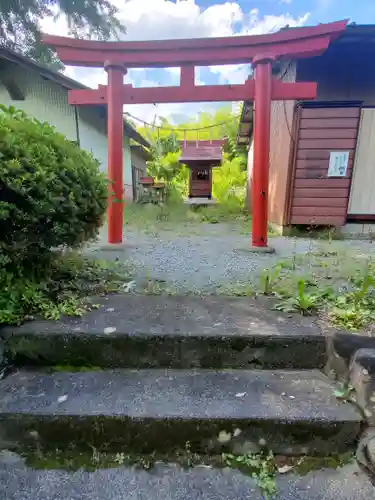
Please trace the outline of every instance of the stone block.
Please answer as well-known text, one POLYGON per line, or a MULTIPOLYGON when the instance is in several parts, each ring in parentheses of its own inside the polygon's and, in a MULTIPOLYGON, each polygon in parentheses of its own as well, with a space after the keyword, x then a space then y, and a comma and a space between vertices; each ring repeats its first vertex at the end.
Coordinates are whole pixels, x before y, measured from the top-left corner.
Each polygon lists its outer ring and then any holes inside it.
POLYGON ((375 478, 375 427, 368 427, 363 434, 359 440, 356 453, 356 457, 359 464, 363 467, 375 478))
POLYGON ((1 337, 0 340, 0 369, 1 371, 1 366, 4 364, 5 360, 5 343, 3 339, 1 337))
POLYGON ((334 331, 327 335, 327 359, 326 372, 333 370, 339 379, 348 379, 350 364, 357 351, 364 349, 375 349, 375 337, 371 337, 358 334, 341 331, 334 331))
POLYGON ((350 382, 356 392, 356 398, 358 403, 365 412, 366 416, 373 425, 375 421, 375 349, 363 348, 356 352, 351 361, 349 369, 349 376, 350 382))

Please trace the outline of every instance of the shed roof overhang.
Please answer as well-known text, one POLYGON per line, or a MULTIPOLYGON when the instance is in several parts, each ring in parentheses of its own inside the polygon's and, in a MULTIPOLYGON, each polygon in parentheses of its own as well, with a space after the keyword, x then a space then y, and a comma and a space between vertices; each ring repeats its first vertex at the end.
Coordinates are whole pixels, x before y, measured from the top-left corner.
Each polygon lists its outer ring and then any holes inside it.
MULTIPOLYGON (((337 38, 332 42, 327 50, 319 58, 307 59, 303 64, 315 64, 319 61, 327 60, 328 61, 332 58, 348 56, 350 54, 360 57, 374 58, 375 54, 375 25, 358 25, 353 24, 347 25, 341 36, 337 38)), ((253 130, 253 101, 244 101, 239 126, 237 138, 237 144, 243 146, 249 145, 251 141, 253 130)), ((273 65, 273 70, 275 75, 282 73, 281 66, 282 61, 278 60, 273 65)), ((292 30, 295 28, 289 28, 292 30)))
POLYGON ((242 110, 239 125, 237 137, 237 144, 240 146, 247 146, 249 143, 252 136, 253 130, 253 112, 254 110, 253 105, 253 101, 246 101, 243 103, 242 110))

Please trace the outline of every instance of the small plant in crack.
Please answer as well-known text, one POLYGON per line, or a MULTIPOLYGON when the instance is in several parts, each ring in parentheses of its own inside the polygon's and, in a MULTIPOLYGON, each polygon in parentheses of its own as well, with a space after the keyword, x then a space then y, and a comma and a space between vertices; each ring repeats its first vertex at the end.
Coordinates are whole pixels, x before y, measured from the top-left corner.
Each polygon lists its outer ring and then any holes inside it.
POLYGON ((260 290, 262 294, 266 295, 270 295, 273 293, 275 285, 279 279, 282 268, 282 264, 277 264, 274 268, 270 269, 264 269, 261 274, 260 279, 260 290))
POLYGON ((338 399, 343 402, 354 401, 354 387, 348 382, 344 382, 339 385, 337 389, 334 390, 334 396, 338 399))
POLYGON ((185 467, 194 467, 194 466, 202 463, 202 457, 197 453, 193 451, 191 442, 187 440, 183 449, 177 449, 175 452, 179 463, 185 467))
POLYGON ((155 464, 156 458, 156 454, 154 451, 153 453, 147 456, 141 456, 138 463, 140 467, 146 470, 150 470, 155 464))
POLYGON ((241 455, 223 454, 223 462, 227 464, 229 467, 238 469, 254 478, 257 485, 261 490, 265 500, 271 500, 275 495, 277 491, 276 482, 275 478, 277 469, 275 459, 273 454, 270 450, 268 454, 249 454, 241 455))

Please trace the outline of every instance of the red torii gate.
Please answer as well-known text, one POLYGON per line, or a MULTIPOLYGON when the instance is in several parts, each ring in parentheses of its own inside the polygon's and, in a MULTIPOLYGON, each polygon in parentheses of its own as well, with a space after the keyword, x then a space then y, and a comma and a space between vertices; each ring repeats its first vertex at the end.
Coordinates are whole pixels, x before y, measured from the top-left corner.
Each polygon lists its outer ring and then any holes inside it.
POLYGON ((44 43, 54 48, 64 64, 91 67, 104 67, 108 74, 108 85, 94 90, 69 90, 69 104, 108 104, 108 176, 113 186, 113 194, 109 195, 108 214, 108 243, 115 244, 122 243, 123 215, 123 105, 131 104, 225 101, 239 101, 254 100, 254 157, 252 177, 252 247, 267 247, 268 211, 268 190, 271 100, 306 100, 316 98, 316 83, 310 82, 284 83, 272 76, 271 65, 274 60, 318 56, 327 49, 331 41, 341 35, 347 24, 347 20, 310 27, 285 29, 273 34, 264 35, 201 39, 129 42, 105 42, 84 40, 48 35, 41 37, 44 43), (195 66, 236 64, 251 63, 255 68, 255 77, 240 85, 217 85, 195 86, 195 66), (123 83, 124 76, 129 68, 153 68, 158 67, 181 67, 180 87, 138 88, 123 83))

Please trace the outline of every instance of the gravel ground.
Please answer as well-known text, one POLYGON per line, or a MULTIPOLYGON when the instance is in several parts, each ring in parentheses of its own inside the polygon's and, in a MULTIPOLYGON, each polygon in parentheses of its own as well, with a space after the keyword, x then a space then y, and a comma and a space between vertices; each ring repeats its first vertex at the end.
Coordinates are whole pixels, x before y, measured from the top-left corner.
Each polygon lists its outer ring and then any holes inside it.
POLYGON ((228 285, 238 282, 252 281, 257 278, 263 269, 271 267, 281 260, 296 254, 301 254, 329 247, 330 251, 343 251, 347 249, 357 253, 367 254, 375 256, 375 244, 369 241, 351 240, 327 242, 327 241, 299 238, 273 237, 269 239, 269 244, 277 250, 274 255, 245 252, 250 244, 250 236, 241 234, 237 226, 222 224, 198 224, 191 227, 182 234, 181 228, 176 228, 176 231, 159 231, 153 234, 141 232, 127 228, 124 236, 125 248, 114 251, 102 250, 99 246, 106 243, 106 231, 104 227, 98 243, 92 247, 97 257, 104 259, 118 259, 130 263, 139 279, 146 278, 166 281, 179 290, 200 290, 211 291, 221 285, 228 285))

